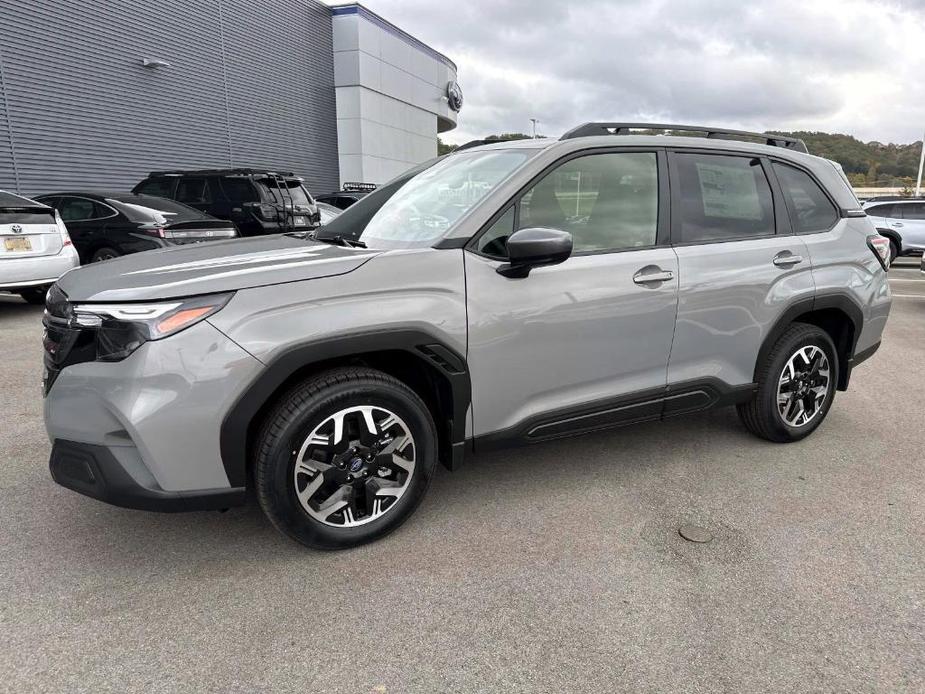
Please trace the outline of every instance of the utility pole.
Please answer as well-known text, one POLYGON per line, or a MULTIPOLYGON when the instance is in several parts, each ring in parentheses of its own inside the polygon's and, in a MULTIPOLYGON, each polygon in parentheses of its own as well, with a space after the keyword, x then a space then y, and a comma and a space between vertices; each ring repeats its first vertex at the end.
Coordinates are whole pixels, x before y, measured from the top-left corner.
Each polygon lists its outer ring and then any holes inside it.
POLYGON ((923 136, 922 149, 921 153, 916 186, 915 195, 917 198, 920 194, 923 172, 923 165, 925 165, 925 136, 923 136))
POLYGON ((531 121, 532 125, 532 135, 533 139, 537 139, 537 137, 536 126, 539 121, 535 118, 530 118, 529 120, 531 121))

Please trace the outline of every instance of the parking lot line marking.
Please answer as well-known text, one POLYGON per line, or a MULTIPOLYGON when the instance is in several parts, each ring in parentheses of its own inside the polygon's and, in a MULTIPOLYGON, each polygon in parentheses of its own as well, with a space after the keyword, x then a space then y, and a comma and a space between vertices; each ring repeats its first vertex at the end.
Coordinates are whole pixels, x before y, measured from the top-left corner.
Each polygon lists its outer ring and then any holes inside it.
POLYGON ((925 279, 915 279, 909 278, 911 279, 895 278, 890 278, 890 281, 897 282, 925 282, 925 279))
POLYGON ((903 294, 891 293, 891 297, 896 298, 908 298, 921 299, 925 299, 925 295, 913 295, 903 294))

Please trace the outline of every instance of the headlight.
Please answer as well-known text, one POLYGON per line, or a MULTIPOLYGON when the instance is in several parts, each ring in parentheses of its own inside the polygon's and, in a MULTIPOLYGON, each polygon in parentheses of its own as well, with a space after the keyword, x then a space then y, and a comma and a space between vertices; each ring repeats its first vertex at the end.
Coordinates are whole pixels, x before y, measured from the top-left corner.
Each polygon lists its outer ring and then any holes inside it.
POLYGON ((74 323, 83 328, 96 329, 97 359, 103 361, 117 361, 125 358, 147 341, 161 339, 181 331, 205 319, 225 306, 233 294, 225 293, 163 302, 107 304, 82 304, 73 306, 74 323))

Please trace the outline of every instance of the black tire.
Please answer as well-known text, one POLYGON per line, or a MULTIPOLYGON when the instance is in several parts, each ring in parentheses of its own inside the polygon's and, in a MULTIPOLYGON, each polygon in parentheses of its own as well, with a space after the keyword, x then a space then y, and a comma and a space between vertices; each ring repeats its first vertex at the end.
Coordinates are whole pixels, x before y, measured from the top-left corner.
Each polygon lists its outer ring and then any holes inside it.
POLYGON ((748 402, 737 406, 739 417, 747 429, 756 436, 770 441, 783 443, 797 441, 809 435, 822 423, 833 402, 840 368, 833 341, 825 331, 813 325, 802 323, 794 323, 779 338, 757 369, 758 390, 754 398, 748 402), (777 406, 778 383, 789 359, 800 349, 812 345, 822 349, 830 366, 828 390, 817 414, 808 422, 798 427, 790 426, 781 414, 777 406))
POLYGON ((899 253, 898 246, 894 240, 890 239, 889 243, 890 249, 890 253, 888 263, 888 267, 892 266, 899 253))
POLYGON ((324 372, 305 381, 284 395, 265 420, 257 444, 254 465, 256 491, 260 505, 273 524, 282 532, 310 548, 327 550, 349 548, 381 538, 398 527, 414 512, 430 484, 437 462, 437 432, 429 410, 417 394, 400 381, 380 371, 358 367, 343 367, 324 372), (298 499, 293 476, 297 457, 294 453, 312 430, 340 409, 358 405, 383 407, 396 414, 407 424, 414 439, 414 454, 417 461, 406 490, 381 516, 357 527, 331 527, 308 514, 298 499))
POLYGON ((92 263, 100 262, 121 256, 121 253, 109 247, 104 247, 96 250, 89 261, 92 263))
POLYGON ((32 305, 44 305, 45 303, 48 287, 32 287, 20 291, 19 294, 23 300, 32 305))

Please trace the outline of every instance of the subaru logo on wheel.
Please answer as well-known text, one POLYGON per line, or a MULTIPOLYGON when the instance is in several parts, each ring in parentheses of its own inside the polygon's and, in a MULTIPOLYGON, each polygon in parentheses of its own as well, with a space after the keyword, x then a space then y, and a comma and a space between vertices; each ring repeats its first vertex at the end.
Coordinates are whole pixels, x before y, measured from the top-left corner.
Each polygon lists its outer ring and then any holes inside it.
POLYGON ((350 469, 353 473, 357 472, 361 469, 363 465, 363 461, 361 457, 357 457, 352 459, 350 465, 350 469))
POLYGON ((17 224, 15 224, 11 226, 11 228, 12 232, 16 234, 21 234, 23 230, 21 226, 17 224))

